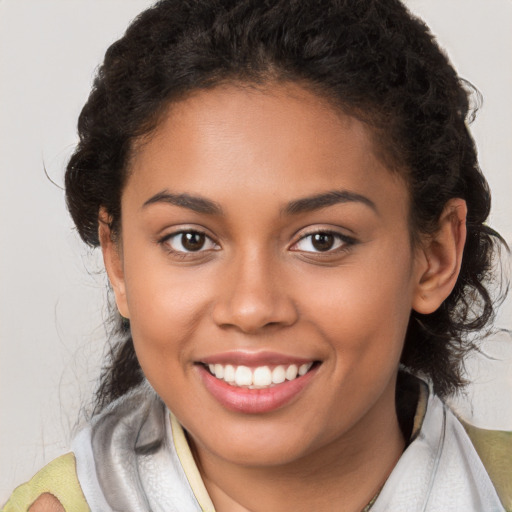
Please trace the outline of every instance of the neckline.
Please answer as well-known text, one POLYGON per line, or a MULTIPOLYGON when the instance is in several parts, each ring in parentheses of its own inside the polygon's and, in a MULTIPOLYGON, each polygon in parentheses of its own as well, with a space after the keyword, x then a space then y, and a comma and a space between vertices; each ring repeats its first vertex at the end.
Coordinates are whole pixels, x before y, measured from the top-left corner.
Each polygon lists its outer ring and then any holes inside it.
MULTIPOLYGON (((400 372, 397 382, 396 402, 397 414, 402 431, 406 440, 404 451, 417 437, 421 429, 426 412, 429 393, 427 384, 411 374, 400 372)), ((170 412, 170 419, 173 443, 187 479, 194 495, 200 507, 203 512, 215 512, 215 508, 207 490, 194 458, 184 430, 174 415, 170 412)), ((363 508, 360 512, 369 512, 377 500, 386 482, 385 481, 379 490, 363 508)))

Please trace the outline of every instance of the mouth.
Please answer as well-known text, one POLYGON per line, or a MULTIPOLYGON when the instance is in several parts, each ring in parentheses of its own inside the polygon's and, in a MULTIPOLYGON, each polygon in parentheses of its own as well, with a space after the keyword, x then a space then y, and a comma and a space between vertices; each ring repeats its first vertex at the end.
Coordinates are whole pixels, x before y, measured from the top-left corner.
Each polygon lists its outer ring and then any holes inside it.
POLYGON ((286 365, 278 365, 272 366, 266 365, 253 368, 244 365, 218 364, 220 363, 204 365, 210 374, 216 378, 223 381, 232 386, 240 387, 248 389, 266 389, 283 383, 287 381, 292 381, 305 375, 309 372, 315 363, 313 360, 309 362, 298 365, 293 363, 286 365))
POLYGON ((242 361, 246 364, 236 364, 236 360, 231 362, 206 360, 195 364, 199 375, 206 389, 220 405, 232 411, 248 414, 255 414, 268 413, 292 403, 299 398, 305 388, 310 384, 317 372, 322 362, 314 360, 299 360, 269 364, 258 364, 254 361, 242 361))

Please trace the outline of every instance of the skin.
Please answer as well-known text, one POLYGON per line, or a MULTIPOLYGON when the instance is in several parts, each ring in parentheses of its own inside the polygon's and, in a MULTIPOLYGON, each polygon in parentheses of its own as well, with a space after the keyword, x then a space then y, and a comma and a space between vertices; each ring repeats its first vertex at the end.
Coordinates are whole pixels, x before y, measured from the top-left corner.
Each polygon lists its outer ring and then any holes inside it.
POLYGON ((56 497, 49 493, 43 493, 30 507, 28 512, 65 512, 64 508, 56 497))
POLYGON ((359 511, 377 493, 403 451, 404 441, 397 422, 394 399, 396 376, 411 309, 427 314, 435 310, 449 294, 457 279, 465 236, 465 203, 457 198, 446 205, 437 232, 413 249, 408 225, 409 197, 405 182, 379 160, 368 127, 296 84, 286 84, 257 89, 228 85, 193 94, 169 108, 155 132, 136 145, 122 197, 122 230, 115 244, 107 226, 108 212, 100 211, 100 234, 105 262, 121 314, 130 319, 136 352, 147 379, 185 428, 205 484, 218 511, 318 510, 359 511), (228 350, 254 354, 267 351, 321 362, 305 388, 282 408, 261 414, 246 414, 226 409, 205 389, 197 362, 228 350), (349 200, 290 214, 290 203, 332 191, 350 192, 349 200), (205 213, 163 199, 162 193, 185 194, 214 202, 223 212, 205 213), (201 251, 185 252, 177 233, 188 230, 203 231, 208 238, 201 251), (319 251, 311 244, 312 232, 335 232, 333 250, 319 251))

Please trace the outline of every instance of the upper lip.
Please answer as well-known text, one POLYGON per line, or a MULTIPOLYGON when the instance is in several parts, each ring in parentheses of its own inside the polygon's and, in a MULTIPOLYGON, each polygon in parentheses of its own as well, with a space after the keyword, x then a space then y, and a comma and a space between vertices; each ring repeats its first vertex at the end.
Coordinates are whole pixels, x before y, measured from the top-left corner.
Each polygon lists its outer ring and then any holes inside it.
POLYGON ((295 364, 299 365, 311 362, 315 360, 314 358, 300 357, 269 351, 263 351, 253 352, 238 350, 233 350, 212 355, 199 359, 198 362, 203 363, 207 365, 212 364, 230 364, 236 366, 242 365, 250 367, 255 367, 267 365, 280 365, 295 364))

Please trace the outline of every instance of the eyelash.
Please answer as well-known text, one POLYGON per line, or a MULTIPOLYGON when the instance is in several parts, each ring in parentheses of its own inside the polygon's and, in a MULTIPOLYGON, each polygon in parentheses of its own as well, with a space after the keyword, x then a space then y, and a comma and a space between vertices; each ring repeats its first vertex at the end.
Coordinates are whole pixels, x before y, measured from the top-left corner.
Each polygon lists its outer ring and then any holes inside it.
MULTIPOLYGON (((307 254, 324 255, 328 256, 345 252, 358 242, 356 239, 328 229, 319 229, 312 232, 306 233, 297 240, 290 248, 290 250, 307 254), (312 239, 316 235, 325 235, 333 237, 335 247, 324 250, 306 250, 297 248, 300 243, 310 239, 310 245, 314 247, 312 239)), ((166 251, 176 257, 184 259, 191 256, 205 255, 201 253, 212 251, 219 250, 219 246, 203 231, 192 229, 185 229, 173 233, 167 234, 157 242, 164 247, 166 251), (203 238, 204 242, 197 250, 188 250, 183 245, 183 235, 198 235, 203 238), (184 250, 177 249, 173 247, 170 241, 177 238, 181 236, 180 244, 184 250), (204 248, 205 243, 210 245, 210 247, 204 248)))
POLYGON ((300 237, 299 240, 292 245, 291 250, 308 254, 323 255, 330 255, 342 253, 347 251, 358 242, 356 239, 328 229, 320 229, 307 233, 300 237), (316 235, 327 235, 333 237, 337 246, 324 251, 318 250, 309 251, 298 249, 294 249, 299 243, 311 238, 310 244, 313 245, 312 237, 316 235))
POLYGON ((194 229, 183 229, 166 235, 157 242, 164 247, 166 251, 176 257, 185 258, 196 255, 204 255, 203 253, 213 250, 218 250, 218 246, 205 232, 194 229), (198 235, 204 238, 205 243, 197 250, 187 250, 183 245, 183 236, 188 234, 189 235, 198 235), (173 248, 171 244, 173 239, 180 239, 177 237, 182 237, 179 243, 180 243, 184 250, 177 249, 173 248), (210 244, 212 247, 204 249, 204 244, 210 244))

